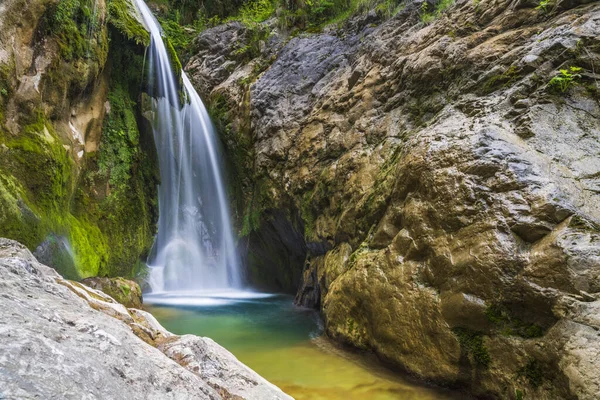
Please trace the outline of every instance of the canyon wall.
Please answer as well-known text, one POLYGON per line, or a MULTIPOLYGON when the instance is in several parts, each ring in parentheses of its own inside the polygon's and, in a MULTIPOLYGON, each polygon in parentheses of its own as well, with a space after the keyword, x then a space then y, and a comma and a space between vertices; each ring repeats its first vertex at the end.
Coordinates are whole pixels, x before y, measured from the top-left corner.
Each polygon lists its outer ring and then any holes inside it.
POLYGON ((208 100, 229 155, 237 219, 251 279, 256 285, 290 291, 297 289, 297 304, 321 309, 330 338, 377 354, 385 363, 431 381, 468 388, 476 395, 489 398, 592 399, 600 397, 600 378, 596 367, 600 361, 600 201, 600 74, 600 7, 597 2, 559 1, 545 7, 527 0, 462 1, 443 9, 437 3, 405 2, 392 18, 372 10, 316 33, 285 32, 274 18, 255 27, 233 22, 204 31, 192 44, 193 54, 185 67, 202 96, 208 100))

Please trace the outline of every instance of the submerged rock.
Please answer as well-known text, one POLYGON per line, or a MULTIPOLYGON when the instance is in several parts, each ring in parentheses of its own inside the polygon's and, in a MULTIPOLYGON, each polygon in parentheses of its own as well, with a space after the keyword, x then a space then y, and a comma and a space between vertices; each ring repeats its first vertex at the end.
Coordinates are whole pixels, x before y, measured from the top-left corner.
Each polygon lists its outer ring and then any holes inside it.
POLYGON ((209 339, 188 335, 180 337, 169 333, 149 314, 141 310, 129 309, 102 292, 75 282, 64 280, 52 269, 39 263, 25 247, 12 240, 0 239, 0 365, 0 398, 131 399, 292 399, 240 362, 229 352, 209 339))

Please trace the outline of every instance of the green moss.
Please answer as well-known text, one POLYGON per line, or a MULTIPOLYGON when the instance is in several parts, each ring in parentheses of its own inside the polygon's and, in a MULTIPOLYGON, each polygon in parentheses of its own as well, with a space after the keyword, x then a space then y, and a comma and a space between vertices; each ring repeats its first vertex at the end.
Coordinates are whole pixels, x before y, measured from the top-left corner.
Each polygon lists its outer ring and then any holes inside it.
POLYGON ((183 85, 182 74, 182 65, 180 61, 176 51, 171 42, 168 38, 164 38, 165 47, 166 47, 171 65, 172 70, 175 76, 179 86, 180 91, 183 85))
POLYGON ((10 238, 19 241, 31 249, 42 241, 44 234, 40 226, 40 218, 29 209, 22 199, 24 190, 15 177, 9 172, 0 168, 0 236, 10 238))
POLYGON ((131 289, 129 285, 125 284, 121 284, 120 287, 121 291, 124 296, 129 296, 131 289))
POLYGON ((151 131, 140 130, 140 110, 136 101, 142 84, 140 71, 143 67, 143 50, 118 36, 122 45, 114 45, 108 58, 112 70, 108 96, 111 112, 105 116, 99 149, 96 153, 87 155, 73 204, 73 215, 97 227, 99 231, 89 231, 90 241, 105 249, 98 274, 106 276, 124 276, 132 278, 140 272, 140 257, 145 258, 150 250, 156 230, 157 202, 158 165, 151 131), (101 236, 93 234, 105 233, 101 236))
POLYGON ((108 0, 108 6, 109 22, 129 39, 135 41, 137 44, 147 46, 150 44, 150 35, 146 29, 135 16, 137 12, 134 5, 131 2, 131 0, 108 0))
POLYGON ((78 59, 93 59, 103 64, 106 59, 108 44, 106 33, 101 24, 94 0, 63 0, 49 8, 42 23, 46 29, 46 33, 56 38, 64 61, 72 61, 78 59))
POLYGON ((139 156, 139 132, 135 115, 135 104, 129 96, 127 90, 117 83, 109 90, 108 99, 112 111, 105 119, 101 143, 101 149, 98 159, 99 174, 108 179, 112 191, 123 191, 127 190, 131 177, 133 161, 139 156))
POLYGON ((95 275, 105 262, 106 248, 103 244, 103 237, 97 226, 91 224, 70 214, 70 204, 74 187, 73 177, 75 174, 73 162, 59 137, 54 131, 51 123, 46 120, 40 111, 38 121, 23 128, 21 135, 6 142, 8 156, 0 167, 3 171, 1 182, 2 203, 6 207, 3 217, 4 222, 0 229, 0 235, 18 240, 33 250, 48 236, 54 233, 60 236, 68 237, 74 251, 74 261, 78 273, 67 271, 70 278, 95 275))
MULTIPOLYGON (((154 145, 151 135, 142 135, 138 127, 139 109, 135 101, 140 93, 144 49, 120 35, 116 29, 112 31, 111 64, 117 66, 111 76, 109 99, 113 110, 105 120, 100 151, 86 155, 77 169, 72 159, 71 144, 54 127, 53 119, 63 115, 61 104, 68 105, 63 99, 80 95, 102 69, 107 58, 108 33, 106 28, 93 26, 94 16, 87 12, 90 2, 86 0, 65 0, 48 9, 40 29, 55 38, 61 47, 62 59, 51 65, 41 84, 44 101, 57 104, 54 114, 46 115, 41 111, 21 112, 18 120, 22 127, 17 136, 5 134, 0 126, 0 235, 20 241, 33 251, 43 242, 50 248, 49 262, 68 278, 76 279, 99 274, 132 276, 141 272, 139 258, 148 254, 156 229, 157 210, 156 189, 158 174, 154 145), (52 238, 67 238, 71 252, 52 250, 52 238), (90 43, 84 48, 78 42, 83 38, 90 43)), ((0 69, 0 113, 6 100, 12 93, 10 66, 2 65, 0 69)))
POLYGON ((96 276, 101 269, 105 266, 108 260, 109 249, 108 249, 105 237, 98 227, 83 217, 76 218, 70 214, 67 219, 69 234, 69 240, 73 249, 75 262, 82 278, 96 276))
POLYGON ((491 359, 483 340, 483 336, 480 332, 476 332, 465 328, 455 328, 452 330, 461 346, 461 350, 468 354, 477 365, 486 368, 490 366, 491 359))
POLYGON ((517 371, 517 375, 527 380, 527 381, 532 387, 537 388, 542 385, 544 378, 543 372, 543 368, 540 362, 534 359, 530 359, 527 364, 517 371))
POLYGON ((501 88, 509 87, 515 83, 520 77, 518 69, 515 65, 512 65, 508 68, 501 74, 494 75, 487 79, 483 86, 483 93, 488 94, 493 92, 501 88))
POLYGON ((544 336, 544 329, 538 325, 525 322, 510 313, 509 309, 502 305, 495 303, 486 308, 485 314, 488 320, 493 323, 500 332, 502 334, 509 336, 517 336, 525 338, 532 338, 544 336))
POLYGON ((7 166, 18 180, 23 183, 28 192, 28 196, 38 207, 50 213, 60 214, 60 210, 68 209, 68 195, 71 191, 73 186, 72 178, 74 169, 74 165, 67 151, 49 123, 48 124, 40 111, 37 122, 24 127, 20 136, 6 142, 10 156, 7 162, 7 166))
POLYGON ((257 181, 253 188, 252 195, 244 212, 242 219, 242 225, 240 235, 242 237, 248 236, 252 232, 259 230, 265 211, 273 207, 274 206, 269 192, 270 186, 266 178, 257 181))

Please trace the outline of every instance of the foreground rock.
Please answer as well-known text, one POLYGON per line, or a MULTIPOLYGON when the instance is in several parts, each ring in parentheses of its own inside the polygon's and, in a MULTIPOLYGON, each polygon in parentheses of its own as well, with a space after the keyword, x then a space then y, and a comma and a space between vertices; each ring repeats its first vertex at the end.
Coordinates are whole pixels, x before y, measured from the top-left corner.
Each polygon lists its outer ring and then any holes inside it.
POLYGON ((64 280, 52 269, 39 263, 26 248, 14 241, 0 238, 0 398, 13 399, 39 398, 155 399, 291 399, 287 395, 255 373, 210 339, 187 335, 179 337, 168 332, 149 314, 140 310, 126 308, 105 294, 78 283, 64 280))
MULTIPOLYGON (((279 274, 303 277, 297 300, 300 304, 321 308, 329 337, 378 354, 380 358, 425 379, 468 387, 480 397, 510 399, 600 399, 600 300, 600 50, 600 6, 598 2, 558 1, 546 13, 533 2, 501 0, 494 2, 460 0, 427 24, 422 23, 423 2, 409 1, 393 19, 374 21, 372 15, 357 17, 340 29, 291 38, 268 69, 257 76, 245 75, 244 65, 232 70, 228 79, 205 80, 210 71, 192 59, 188 67, 205 92, 210 83, 212 101, 229 104, 226 138, 246 133, 236 127, 249 127, 245 140, 234 141, 230 153, 239 160, 247 147, 250 193, 244 203, 244 218, 252 271, 265 270, 264 258, 251 256, 271 245, 273 214, 282 216, 303 235, 305 263, 280 263, 279 274), (554 85, 565 73, 580 72, 565 89, 554 85)), ((205 31, 197 44, 210 43, 211 31, 205 31)), ((232 58, 220 47, 222 58, 232 58)))
POLYGON ((138 309, 142 308, 142 292, 140 287, 136 282, 119 277, 115 278, 101 277, 94 277, 90 278, 87 278, 82 281, 83 284, 91 288, 99 290, 110 296, 119 303, 129 308, 134 308, 138 309))

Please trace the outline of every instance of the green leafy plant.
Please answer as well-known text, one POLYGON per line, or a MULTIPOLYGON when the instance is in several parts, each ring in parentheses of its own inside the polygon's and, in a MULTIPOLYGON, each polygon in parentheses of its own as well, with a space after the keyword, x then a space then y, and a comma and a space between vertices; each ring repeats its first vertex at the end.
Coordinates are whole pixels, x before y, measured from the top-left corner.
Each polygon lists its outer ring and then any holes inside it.
POLYGON ((544 13, 548 11, 548 8, 550 4, 550 0, 540 0, 540 1, 536 7, 536 11, 537 10, 544 12, 544 13))
POLYGON ((550 80, 548 84, 548 88, 555 91, 559 91, 563 93, 569 90, 572 86, 576 84, 577 80, 583 76, 579 73, 583 68, 575 66, 571 66, 567 69, 563 69, 559 70, 559 74, 555 76, 550 80))
POLYGON ((421 10, 420 19, 423 24, 428 24, 437 18, 447 9, 454 4, 454 0, 442 0, 436 4, 435 9, 429 12, 429 6, 426 1, 422 3, 421 10))

